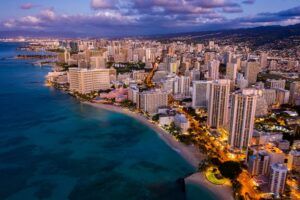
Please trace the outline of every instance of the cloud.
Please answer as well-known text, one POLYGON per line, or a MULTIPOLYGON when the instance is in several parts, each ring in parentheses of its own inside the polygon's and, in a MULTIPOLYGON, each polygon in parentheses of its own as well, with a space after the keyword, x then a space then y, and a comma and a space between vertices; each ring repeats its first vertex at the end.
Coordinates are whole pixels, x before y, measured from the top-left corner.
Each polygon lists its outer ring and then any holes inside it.
POLYGON ((250 27, 264 25, 273 25, 277 24, 284 25, 294 24, 300 22, 300 6, 278 12, 270 13, 271 12, 259 13, 255 15, 232 18, 228 17, 231 13, 242 13, 243 10, 240 4, 246 2, 242 0, 129 0, 91 0, 90 3, 92 10, 90 14, 62 14, 51 8, 44 9, 35 14, 32 14, 18 18, 13 18, 0 22, 0 30, 36 30, 48 32, 54 31, 79 33, 98 36, 157 34, 175 32, 185 32, 205 30, 212 30, 233 28, 250 27))
POLYGON ((298 6, 293 8, 273 13, 268 12, 264 13, 260 13, 254 16, 250 17, 245 17, 237 19, 241 24, 252 25, 288 25, 292 24, 299 23, 300 13, 300 6, 298 6))
POLYGON ((33 8, 38 6, 31 3, 24 3, 26 4, 22 4, 20 7, 21 9, 26 10, 32 9, 33 8))
POLYGON ((244 4, 254 4, 255 2, 255 0, 245 0, 241 2, 244 4))
POLYGON ((244 10, 240 7, 225 7, 221 10, 225 13, 242 13, 243 11, 244 10))
POLYGON ((114 5, 118 2, 115 0, 91 0, 91 7, 94 9, 111 9, 115 7, 114 5))

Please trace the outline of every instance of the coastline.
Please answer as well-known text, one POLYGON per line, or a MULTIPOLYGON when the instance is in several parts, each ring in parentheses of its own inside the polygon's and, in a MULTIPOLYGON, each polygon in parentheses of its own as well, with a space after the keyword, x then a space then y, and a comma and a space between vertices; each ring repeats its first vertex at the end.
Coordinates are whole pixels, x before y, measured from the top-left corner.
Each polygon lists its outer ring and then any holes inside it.
POLYGON ((216 185, 208 181, 203 173, 197 172, 185 178, 185 183, 188 184, 192 184, 199 185, 205 188, 217 198, 221 200, 234 200, 233 196, 232 195, 232 191, 231 186, 227 185, 216 185))
POLYGON ((191 165, 196 169, 198 166, 199 162, 205 158, 205 155, 200 153, 196 147, 191 145, 192 146, 188 146, 178 141, 171 135, 163 129, 152 123, 148 121, 145 117, 141 116, 123 108, 117 106, 106 104, 95 103, 87 102, 81 102, 84 104, 92 106, 98 108, 124 114, 133 118, 141 122, 156 132, 161 139, 170 147, 179 154, 191 165))
MULTIPOLYGON (((150 128, 155 131, 162 140, 171 148, 175 151, 192 166, 196 169, 198 165, 201 160, 205 159, 206 155, 200 153, 198 149, 194 146, 188 146, 178 141, 171 135, 163 129, 156 125, 149 122, 146 118, 121 107, 116 106, 107 104, 96 103, 86 102, 81 102, 82 104, 93 106, 93 107, 110 111, 119 113, 124 114, 135 119, 139 121, 150 128)), ((206 189, 211 193, 218 199, 222 200, 223 199, 229 200, 233 200, 232 191, 231 187, 227 185, 214 185, 208 181, 203 173, 196 172, 189 176, 184 179, 185 184, 193 184, 198 185, 206 189)))

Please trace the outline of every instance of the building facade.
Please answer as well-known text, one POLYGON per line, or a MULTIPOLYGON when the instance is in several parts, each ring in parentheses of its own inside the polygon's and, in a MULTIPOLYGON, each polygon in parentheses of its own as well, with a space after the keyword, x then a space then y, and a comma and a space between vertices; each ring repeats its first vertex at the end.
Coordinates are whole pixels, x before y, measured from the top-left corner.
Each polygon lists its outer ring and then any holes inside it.
POLYGON ((226 79, 219 79, 221 80, 216 80, 211 82, 211 84, 209 84, 209 91, 208 112, 208 116, 207 125, 211 128, 218 129, 216 128, 224 127, 227 125, 228 115, 229 93, 230 89, 230 80, 226 79))
POLYGON ((254 123, 256 107, 257 97, 257 91, 254 89, 245 89, 240 92, 235 93, 232 95, 231 102, 230 122, 229 133, 229 138, 228 142, 231 148, 236 148, 241 150, 243 149, 247 149, 253 134, 254 123))
POLYGON ((101 90, 105 90, 110 88, 110 79, 111 81, 110 74, 110 69, 92 69, 90 70, 88 69, 70 68, 68 74, 68 81, 70 85, 70 89, 71 91, 75 91, 80 93, 85 94, 95 91, 101 90))

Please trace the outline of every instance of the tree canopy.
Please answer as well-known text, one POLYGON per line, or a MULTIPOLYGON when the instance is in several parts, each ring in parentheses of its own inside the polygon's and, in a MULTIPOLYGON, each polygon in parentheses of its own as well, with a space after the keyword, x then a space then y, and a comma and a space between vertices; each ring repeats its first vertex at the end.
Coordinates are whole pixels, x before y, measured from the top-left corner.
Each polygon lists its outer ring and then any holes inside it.
POLYGON ((232 161, 228 161, 223 163, 219 166, 219 170, 223 176, 232 180, 236 179, 242 171, 242 169, 240 164, 241 163, 232 161))

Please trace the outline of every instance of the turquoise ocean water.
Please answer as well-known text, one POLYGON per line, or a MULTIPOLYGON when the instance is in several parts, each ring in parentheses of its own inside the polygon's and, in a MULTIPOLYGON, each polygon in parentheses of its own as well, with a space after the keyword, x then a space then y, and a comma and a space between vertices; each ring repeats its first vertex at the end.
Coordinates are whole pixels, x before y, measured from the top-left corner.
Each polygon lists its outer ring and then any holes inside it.
POLYGON ((15 48, 21 44, 11 43, 0 43, 0 195, 0 199, 20 200, 35 199, 53 199, 57 200, 70 199, 90 200, 99 199, 115 200, 122 199, 157 199, 175 200, 180 199, 197 199, 210 200, 214 197, 202 188, 187 187, 188 195, 182 189, 182 184, 178 180, 193 172, 193 168, 174 151, 158 138, 155 132, 130 117, 120 114, 102 110, 81 104, 67 94, 44 86, 44 77, 51 68, 34 66, 27 60, 16 60, 12 57, 18 53, 15 48))

